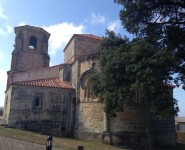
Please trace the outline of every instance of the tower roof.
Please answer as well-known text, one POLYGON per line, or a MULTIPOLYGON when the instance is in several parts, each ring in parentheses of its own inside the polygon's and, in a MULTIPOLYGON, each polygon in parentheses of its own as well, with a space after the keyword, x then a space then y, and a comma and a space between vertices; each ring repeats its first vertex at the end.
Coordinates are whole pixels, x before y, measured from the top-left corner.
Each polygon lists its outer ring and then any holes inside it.
POLYGON ((48 37, 49 38, 50 37, 50 33, 49 33, 45 30, 42 28, 33 26, 25 25, 23 26, 19 26, 14 28, 15 33, 20 30, 31 29, 32 29, 44 32, 48 37))

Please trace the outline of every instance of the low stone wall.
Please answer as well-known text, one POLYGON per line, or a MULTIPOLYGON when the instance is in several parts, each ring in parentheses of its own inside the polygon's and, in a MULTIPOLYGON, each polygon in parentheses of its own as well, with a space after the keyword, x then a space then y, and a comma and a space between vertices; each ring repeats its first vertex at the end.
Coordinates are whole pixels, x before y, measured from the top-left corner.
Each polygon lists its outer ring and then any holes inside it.
POLYGON ((95 133, 80 131, 76 131, 78 132, 74 132, 76 133, 74 134, 77 139, 86 140, 91 141, 102 142, 102 133, 95 133))
POLYGON ((177 142, 180 143, 181 143, 185 144, 185 132, 183 132, 177 131, 177 142))
POLYGON ((175 123, 174 118, 170 118, 172 119, 164 119, 158 120, 160 119, 154 119, 151 121, 151 125, 152 135, 154 141, 154 145, 176 145, 177 143, 176 133, 175 128, 175 123))
POLYGON ((125 148, 141 149, 144 149, 146 144, 145 145, 146 141, 146 134, 143 133, 145 132, 140 133, 134 132, 116 132, 118 133, 114 132, 116 133, 111 133, 111 143, 112 145, 116 145, 121 146, 125 148))
POLYGON ((56 123, 48 122, 50 123, 45 122, 47 123, 37 122, 21 122, 23 123, 18 123, 11 127, 16 128, 17 128, 21 129, 35 132, 40 133, 51 135, 61 136, 66 137, 67 135, 66 131, 61 132, 61 123, 56 123))

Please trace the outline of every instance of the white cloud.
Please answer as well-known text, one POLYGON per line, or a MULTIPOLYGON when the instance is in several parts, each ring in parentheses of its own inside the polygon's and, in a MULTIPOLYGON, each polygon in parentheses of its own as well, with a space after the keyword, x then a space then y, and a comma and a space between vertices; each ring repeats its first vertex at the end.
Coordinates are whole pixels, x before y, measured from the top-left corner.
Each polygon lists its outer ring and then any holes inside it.
POLYGON ((105 16, 97 14, 96 15, 93 11, 91 14, 92 19, 91 22, 93 24, 104 24, 106 20, 105 17, 105 16))
POLYGON ((0 86, 1 86, 4 85, 2 86, 6 85, 7 79, 7 72, 3 70, 0 70, 1 79, 0 82, 0 86))
POLYGON ((48 52, 52 55, 56 55, 57 51, 62 49, 67 43, 69 41, 73 34, 79 34, 83 33, 84 29, 84 26, 82 25, 74 25, 73 23, 69 23, 65 22, 63 23, 57 24, 49 26, 44 26, 43 28, 51 34, 51 36, 49 40, 50 51, 48 52))
POLYGON ((3 20, 8 20, 8 18, 3 12, 3 10, 1 6, 0 7, 0 18, 5 19, 3 20))
POLYGON ((19 23, 18 26, 23 26, 27 24, 23 21, 19 23))
POLYGON ((6 26, 8 33, 11 33, 13 30, 13 28, 9 25, 6 26))
POLYGON ((0 5, 0 21, 1 19, 0 26, 0 36, 5 36, 13 31, 13 28, 10 26, 8 17, 4 14, 2 7, 0 5))
POLYGON ((121 23, 120 20, 116 20, 111 22, 110 22, 108 26, 108 30, 116 32, 118 32, 121 27, 121 23))

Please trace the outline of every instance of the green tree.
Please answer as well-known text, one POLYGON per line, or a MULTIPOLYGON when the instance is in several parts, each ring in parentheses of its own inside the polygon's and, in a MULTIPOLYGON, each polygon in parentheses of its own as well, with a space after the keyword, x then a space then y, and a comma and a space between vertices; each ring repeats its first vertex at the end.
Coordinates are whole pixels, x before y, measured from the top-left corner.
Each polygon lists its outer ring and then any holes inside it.
POLYGON ((157 45, 149 44, 146 40, 139 38, 134 39, 130 41, 126 38, 123 39, 120 35, 115 35, 115 33, 107 31, 107 35, 102 42, 100 50, 100 57, 101 71, 92 76, 93 83, 93 88, 95 92, 101 99, 104 103, 105 107, 105 112, 110 116, 115 116, 117 112, 122 111, 125 103, 131 103, 137 99, 141 99, 145 103, 148 105, 153 105, 153 111, 157 116, 157 113, 160 117, 165 116, 165 117, 173 115, 178 111, 178 106, 174 111, 173 105, 176 101, 171 98, 167 92, 165 85, 164 80, 171 80, 170 73, 169 64, 173 63, 173 55, 167 55, 168 51, 164 48, 162 49, 157 45), (160 101, 163 102, 163 105, 167 104, 172 107, 164 107, 159 115, 158 108, 155 104, 160 101), (140 96, 135 96, 138 92, 140 96))
POLYGON ((127 99, 123 97, 125 97, 124 93, 129 93, 125 91, 127 91, 130 84, 129 78, 127 74, 126 75, 127 57, 127 52, 126 52, 129 48, 129 42, 127 38, 122 39, 121 36, 116 36, 114 32, 108 32, 107 30, 107 35, 102 42, 100 50, 100 57, 101 71, 97 73, 92 76, 93 86, 93 88, 95 92, 105 104, 105 112, 110 116, 115 116, 116 112, 118 112, 123 109, 123 105, 127 99))
POLYGON ((144 38, 150 43, 155 44, 163 48, 167 48, 168 52, 167 54, 173 55, 174 63, 168 65, 170 69, 171 74, 176 74, 171 82, 176 83, 177 86, 184 85, 185 81, 185 24, 185 1, 181 0, 115 0, 116 3, 120 4, 124 7, 120 12, 120 18, 124 27, 131 33, 135 34, 137 36, 144 38))
POLYGON ((106 114, 110 117, 115 117, 117 112, 124 111, 124 104, 134 103, 139 100, 146 107, 142 108, 147 110, 146 131, 146 149, 151 149, 150 130, 150 125, 151 115, 161 118, 168 117, 176 114, 178 110, 178 107, 173 108, 176 101, 172 96, 170 92, 172 90, 171 87, 168 91, 168 85, 165 85, 168 80, 171 80, 171 74, 169 64, 173 65, 174 59, 173 55, 170 55, 167 48, 162 48, 156 44, 152 44, 143 38, 136 38, 131 41, 130 42, 127 38, 123 38, 119 35, 115 35, 115 33, 107 31, 107 35, 102 42, 100 49, 100 59, 101 71, 93 75, 91 79, 93 84, 93 90, 102 101, 104 103, 104 107, 106 114))
POLYGON ((136 38, 131 41, 118 35, 113 32, 107 32, 107 35, 102 42, 100 50, 100 59, 101 71, 92 77, 93 83, 93 88, 95 92, 101 99, 104 103, 106 113, 110 116, 115 116, 117 112, 122 111, 125 103, 131 103, 138 99, 140 99, 146 106, 148 113, 146 129, 147 139, 146 149, 151 149, 150 138, 150 123, 151 115, 161 118, 171 117, 178 112, 178 107, 173 105, 177 102, 172 96, 170 92, 172 87, 169 89, 169 84, 174 83, 178 86, 185 83, 185 62, 184 64, 185 56, 184 46, 185 40, 185 27, 184 29, 185 16, 184 1, 173 0, 116 0, 114 1, 124 6, 120 13, 120 17, 123 25, 129 32, 136 35, 136 38))

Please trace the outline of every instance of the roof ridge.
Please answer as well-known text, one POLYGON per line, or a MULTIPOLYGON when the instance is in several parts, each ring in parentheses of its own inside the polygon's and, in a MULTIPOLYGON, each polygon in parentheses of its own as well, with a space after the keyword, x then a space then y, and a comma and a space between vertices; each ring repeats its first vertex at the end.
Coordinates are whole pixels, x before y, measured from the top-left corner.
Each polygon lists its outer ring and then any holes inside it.
MULTIPOLYGON (((49 77, 51 78, 46 78, 38 79, 30 80, 18 81, 12 83, 24 82, 28 82, 37 81, 43 80, 44 81, 45 80, 56 79, 60 77, 49 77)), ((61 79, 61 81, 62 81, 62 80, 61 79)))
POLYGON ((90 38, 98 40, 104 39, 102 37, 92 34, 74 34, 74 36, 77 35, 75 36, 87 37, 85 38, 90 38))
POLYGON ((31 86, 47 87, 59 88, 68 89, 74 89, 74 87, 71 82, 67 81, 64 81, 59 78, 59 77, 56 77, 52 78, 48 78, 35 80, 25 81, 14 82, 11 84, 16 85, 31 86))

